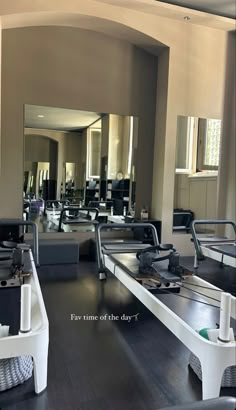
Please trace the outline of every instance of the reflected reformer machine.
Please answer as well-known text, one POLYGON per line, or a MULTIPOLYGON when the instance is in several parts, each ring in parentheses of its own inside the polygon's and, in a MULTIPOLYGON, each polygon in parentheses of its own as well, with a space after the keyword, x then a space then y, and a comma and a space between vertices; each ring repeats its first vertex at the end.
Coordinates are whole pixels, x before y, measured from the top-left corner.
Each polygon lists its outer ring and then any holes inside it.
POLYGON ((83 207, 74 204, 69 206, 65 205, 62 209, 56 210, 51 210, 47 217, 49 223, 49 227, 59 232, 68 232, 81 231, 79 232, 88 231, 95 231, 95 225, 99 222, 97 221, 99 212, 97 208, 87 207, 83 207))
POLYGON ((44 215, 47 216, 47 219, 50 219, 50 215, 52 214, 56 214, 60 215, 61 210, 65 207, 70 205, 70 201, 66 200, 46 200, 44 203, 44 215))
POLYGON ((58 232, 63 232, 84 231, 94 231, 96 224, 98 224, 97 218, 99 212, 97 208, 87 207, 70 206, 65 208, 61 211, 60 216, 58 220, 58 232))
POLYGON ((219 397, 222 377, 227 367, 236 365, 235 354, 235 344, 232 326, 235 322, 236 316, 236 298, 184 269, 179 263, 179 255, 171 245, 159 245, 155 227, 150 224, 100 224, 96 231, 96 239, 99 279, 104 281, 108 276, 108 272, 113 275, 138 299, 200 360, 202 371, 202 395, 203 399, 219 397), (119 231, 124 230, 129 232, 138 228, 148 229, 152 232, 153 244, 149 245, 130 240, 109 240, 101 235, 105 231, 119 231), (219 329, 212 329, 212 340, 206 340, 196 330, 196 323, 193 319, 197 317, 202 321, 201 326, 205 328, 204 317, 207 322, 211 317, 211 327, 215 327, 216 321, 220 324, 219 329), (187 311, 191 309, 196 312, 192 319, 187 311), (181 302, 184 298, 184 310, 181 302), (204 315, 202 310, 204 304, 204 315))
POLYGON ((228 220, 194 220, 191 225, 191 231, 194 244, 195 248, 194 268, 197 269, 199 265, 199 262, 203 261, 207 257, 219 261, 222 265, 224 264, 236 268, 236 226, 235 222, 228 220), (224 236, 223 237, 211 235, 201 235, 197 233, 197 225, 212 225, 225 228, 228 227, 232 227, 234 232, 234 239, 231 239, 224 236))

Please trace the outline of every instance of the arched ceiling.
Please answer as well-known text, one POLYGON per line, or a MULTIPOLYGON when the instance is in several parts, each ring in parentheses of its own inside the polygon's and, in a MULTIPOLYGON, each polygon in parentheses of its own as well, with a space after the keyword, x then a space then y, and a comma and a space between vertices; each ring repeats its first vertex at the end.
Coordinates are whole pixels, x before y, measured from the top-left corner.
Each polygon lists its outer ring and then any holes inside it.
POLYGON ((76 12, 72 13, 56 11, 56 12, 49 11, 39 12, 32 12, 13 14, 2 15, 1 18, 2 28, 5 29, 22 27, 41 26, 64 26, 92 30, 122 40, 130 42, 130 43, 142 48, 153 55, 158 55, 165 45, 156 39, 130 26, 126 23, 121 23, 110 18, 106 18, 99 15, 90 15, 76 12))
POLYGON ((1 0, 0 7, 1 24, 2 28, 9 28, 31 26, 53 25, 77 27, 96 31, 128 41, 138 46, 145 48, 154 54, 158 54, 164 44, 149 34, 149 29, 146 24, 141 23, 148 16, 157 16, 166 22, 167 29, 173 20, 183 22, 183 18, 187 14, 191 17, 190 24, 196 24, 226 30, 233 30, 235 25, 233 20, 221 17, 208 15, 209 14, 172 5, 153 0, 49 0, 10 0, 1 0))

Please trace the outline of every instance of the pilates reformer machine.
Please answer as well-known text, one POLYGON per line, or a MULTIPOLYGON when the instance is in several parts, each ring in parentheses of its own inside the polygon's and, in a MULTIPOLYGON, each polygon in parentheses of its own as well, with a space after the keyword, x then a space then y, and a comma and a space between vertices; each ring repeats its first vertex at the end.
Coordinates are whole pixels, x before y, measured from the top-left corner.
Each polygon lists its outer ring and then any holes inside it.
POLYGON ((96 231, 96 239, 99 279, 106 279, 111 273, 164 324, 200 361, 202 373, 202 399, 214 398, 219 396, 222 378, 227 368, 236 365, 235 351, 236 347, 232 326, 235 322, 236 316, 236 298, 188 271, 179 264, 179 255, 172 245, 159 244, 155 227, 150 224, 129 224, 100 224, 96 231), (122 230, 130 232, 136 228, 150 229, 153 237, 153 244, 149 245, 130 240, 109 240, 102 235, 103 231, 122 230), (209 339, 203 337, 195 328, 206 327, 206 323, 209 328, 209 339), (188 313, 192 308, 197 313, 193 316, 188 313), (219 323, 219 329, 215 328, 216 323, 219 323))
POLYGON ((105 223, 109 222, 114 223, 124 223, 125 219, 125 215, 114 215, 114 202, 115 201, 112 200, 108 201, 93 201, 89 202, 88 207, 97 208, 98 210, 98 215, 96 219, 97 219, 99 223, 105 223))
POLYGON ((90 231, 94 231, 96 226, 98 223, 97 219, 99 213, 98 208, 73 206, 70 206, 65 208, 61 211, 60 215, 55 222, 55 226, 58 222, 58 232, 73 232, 78 231, 83 232, 90 231))
POLYGON ((65 207, 70 205, 70 201, 66 200, 46 200, 44 204, 44 215, 48 218, 46 219, 50 220, 50 216, 55 214, 59 215, 61 211, 65 207))
POLYGON ((227 220, 196 220, 192 222, 191 227, 192 238, 195 246, 195 251, 194 268, 197 269, 199 265, 199 262, 205 260, 206 257, 219 261, 222 265, 224 264, 236 268, 236 226, 235 222, 227 220), (204 235, 197 233, 197 226, 201 225, 213 225, 220 228, 233 227, 234 237, 233 239, 228 238, 224 236, 204 235))
POLYGON ((113 216, 114 209, 113 202, 112 200, 108 201, 91 201, 88 203, 88 207, 97 208, 99 212, 98 217, 99 218, 97 218, 100 223, 107 223, 108 219, 112 214, 113 216))
POLYGON ((59 220, 61 211, 66 207, 70 206, 70 202, 67 200, 60 200, 62 201, 56 200, 47 200, 46 202, 45 200, 44 216, 46 216, 49 230, 53 229, 53 228, 57 230, 59 220))
MULTIPOLYGON (((91 212, 91 213, 87 211, 87 208, 83 208, 79 205, 75 204, 67 205, 66 204, 61 207, 47 210, 46 211, 47 218, 48 222, 48 228, 57 232, 71 232, 77 229, 72 229, 71 226, 74 222, 74 227, 80 223, 80 229, 78 229, 83 231, 82 226, 85 225, 95 217, 97 216, 95 211, 91 212)), ((91 225, 91 222, 88 224, 91 225)))
POLYGON ((191 222, 193 221, 193 215, 192 211, 188 210, 176 209, 174 209, 173 218, 173 231, 176 232, 184 232, 189 233, 190 229, 191 222))
POLYGON ((35 392, 39 395, 47 386, 47 368, 49 336, 49 329, 48 320, 41 291, 36 268, 39 264, 38 243, 38 229, 36 224, 32 222, 12 219, 1 219, 0 224, 1 241, 0 246, 0 352, 0 391, 10 388, 22 383, 29 378, 33 370, 34 378, 35 392), (31 226, 33 233, 33 254, 31 251, 30 246, 23 242, 23 236, 20 236, 20 229, 24 230, 24 226, 31 226))

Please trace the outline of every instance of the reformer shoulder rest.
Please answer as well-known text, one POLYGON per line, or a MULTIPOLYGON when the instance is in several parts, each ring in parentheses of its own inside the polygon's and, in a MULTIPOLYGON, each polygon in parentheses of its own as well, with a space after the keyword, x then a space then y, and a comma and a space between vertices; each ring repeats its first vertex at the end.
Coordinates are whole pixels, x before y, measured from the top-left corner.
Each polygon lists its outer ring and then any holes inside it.
POLYGON ((137 252, 136 256, 139 261, 139 272, 143 274, 148 275, 152 274, 156 271, 162 278, 162 276, 169 280, 171 274, 175 280, 179 278, 184 274, 185 270, 180 264, 179 257, 180 259, 180 254, 176 250, 172 244, 160 244, 158 245, 146 248, 137 252), (160 255, 159 251, 166 251, 169 252, 165 255, 160 255))
POLYGON ((143 257, 149 260, 151 258, 152 258, 152 262, 162 261, 165 260, 169 260, 171 254, 175 252, 176 252, 176 250, 173 246, 173 244, 160 244, 154 246, 148 247, 137 252, 136 256, 139 261, 140 261, 144 258, 143 257), (162 256, 159 255, 159 252, 162 251, 168 251, 170 250, 171 251, 169 254, 162 256))

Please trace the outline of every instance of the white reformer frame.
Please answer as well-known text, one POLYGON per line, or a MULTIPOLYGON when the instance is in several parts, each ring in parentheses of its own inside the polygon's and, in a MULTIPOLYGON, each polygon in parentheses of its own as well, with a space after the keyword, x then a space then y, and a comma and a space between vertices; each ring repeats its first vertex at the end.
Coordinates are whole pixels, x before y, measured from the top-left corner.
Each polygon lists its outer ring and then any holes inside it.
POLYGON ((121 215, 109 215, 108 217, 108 221, 111 223, 124 223, 125 221, 125 216, 121 215))
POLYGON ((46 214, 48 223, 48 227, 51 229, 54 225, 56 229, 58 229, 60 216, 61 211, 53 211, 45 210, 46 214))
POLYGON ((197 269, 199 265, 199 261, 203 261, 207 257, 217 261, 223 264, 236 268, 236 257, 228 255, 223 252, 217 251, 211 246, 223 245, 227 245, 227 244, 235 246, 235 239, 230 240, 222 238, 206 237, 197 236, 195 228, 196 225, 231 225, 233 228, 236 235, 236 226, 235 222, 228 220, 194 220, 191 225, 191 231, 195 249, 194 265, 194 269, 197 269))
MULTIPOLYGON (((98 241, 97 250, 100 245, 99 262, 100 279, 105 278, 101 276, 102 265, 101 257, 103 261, 103 266, 116 276, 119 281, 151 311, 188 349, 198 357, 201 363, 202 371, 202 400, 218 397, 220 392, 222 377, 225 369, 230 366, 236 365, 235 351, 236 345, 232 343, 219 344, 208 340, 204 338, 195 330, 162 302, 146 289, 115 262, 112 256, 102 254, 101 230, 111 228, 102 223, 97 230, 97 237, 98 241)), ((216 306, 220 307, 220 303, 212 301, 212 297, 218 297, 220 289, 204 280, 193 275, 185 278, 185 282, 189 288, 196 291, 196 285, 206 287, 201 289, 202 294, 206 296, 206 301, 216 306)), ((236 319, 236 298, 231 295, 231 317, 236 319)), ((125 225, 112 225, 112 228, 125 228, 125 225)), ((134 224, 126 224, 127 227, 135 228, 134 224)), ((147 227, 146 223, 143 227, 147 227)))
POLYGON ((52 209, 46 209, 45 212, 47 220, 50 221, 52 215, 53 216, 55 215, 59 217, 61 212, 61 210, 59 209, 54 210, 52 209))
MULTIPOLYGON (((29 250, 30 258, 33 271, 31 277, 24 277, 24 284, 31 284, 31 331, 26 333, 19 333, 18 335, 8 336, 0 339, 0 359, 4 359, 16 357, 18 356, 29 355, 33 358, 34 368, 34 377, 35 393, 38 394, 45 390, 47 386, 48 351, 49 339, 49 324, 40 286, 34 260, 31 250, 29 250)), ((34 231, 34 244, 36 242, 36 249, 38 249, 37 240, 37 224, 34 231)), ((6 220, 4 225, 10 224, 13 225, 17 222, 13 220, 6 220)), ((18 221, 18 225, 25 225, 25 221, 18 221)), ((36 251, 36 258, 38 261, 38 251, 36 251)), ((31 221, 29 225, 35 225, 31 221)))

